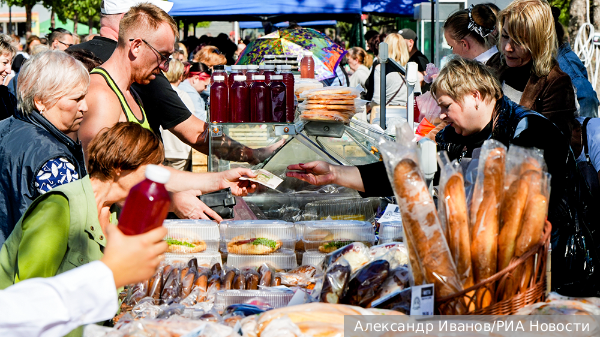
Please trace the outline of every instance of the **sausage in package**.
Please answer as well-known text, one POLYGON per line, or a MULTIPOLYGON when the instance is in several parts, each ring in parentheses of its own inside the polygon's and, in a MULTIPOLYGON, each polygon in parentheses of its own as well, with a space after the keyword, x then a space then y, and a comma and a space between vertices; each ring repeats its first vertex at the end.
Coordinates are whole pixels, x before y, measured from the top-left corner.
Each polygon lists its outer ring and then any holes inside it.
MULTIPOLYGON (((451 253, 445 238, 434 202, 419 168, 417 145, 413 142, 414 134, 406 122, 397 126, 397 142, 388 142, 384 141, 381 147, 384 158, 384 162, 398 202, 402 217, 405 234, 405 240, 408 244, 409 255, 416 255, 411 260, 411 267, 416 278, 415 269, 420 268, 425 282, 435 284, 436 297, 445 297, 462 290, 460 279, 451 253), (419 265, 415 266, 412 262, 416 260, 419 265)), ((464 312, 466 308, 457 308, 457 312, 464 312)))

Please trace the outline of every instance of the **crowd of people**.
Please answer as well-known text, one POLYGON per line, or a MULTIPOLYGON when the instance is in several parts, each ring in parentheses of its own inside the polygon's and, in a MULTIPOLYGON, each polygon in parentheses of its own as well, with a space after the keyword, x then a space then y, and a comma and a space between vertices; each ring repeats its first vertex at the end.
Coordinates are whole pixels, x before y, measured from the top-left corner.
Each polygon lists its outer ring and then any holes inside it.
MULTIPOLYGON (((43 326, 38 322, 48 322, 54 317, 29 315, 36 325, 19 316, 14 321, 33 331, 45 329, 65 333, 82 324, 109 318, 110 307, 117 302, 115 288, 151 277, 166 248, 164 227, 140 236, 124 237, 115 226, 114 206, 123 203, 130 189, 142 180, 148 164, 163 164, 170 167, 171 177, 166 186, 172 197, 171 211, 181 218, 221 218, 196 196, 229 187, 235 195, 243 196, 256 190, 256 185, 240 178, 256 176, 251 170, 239 168, 217 173, 190 173, 192 148, 208 154, 208 97, 206 93, 213 70, 234 63, 239 49, 225 34, 178 42, 179 28, 168 13, 173 3, 157 0, 144 2, 104 0, 99 34, 77 44, 77 37, 64 29, 53 30, 47 38, 29 36, 22 52, 11 37, 0 34, 0 72, 4 85, 0 86, 0 194, 0 278, 0 297, 36 296, 31 287, 53 287, 53 282, 84 283, 80 271, 98 275, 87 292, 77 316, 62 317, 62 325, 43 326), (56 280, 22 282, 36 277, 56 277, 56 280)), ((480 4, 451 14, 443 26, 445 39, 456 55, 448 61, 431 84, 423 83, 429 61, 417 47, 418 36, 411 28, 385 34, 366 32, 367 50, 355 46, 346 54, 348 73, 341 65, 327 84, 364 87, 372 122, 377 123, 377 105, 407 106, 406 78, 398 72, 381 73, 377 49, 380 41, 389 44, 389 57, 404 67, 409 62, 417 63, 422 92, 429 90, 441 110, 439 117, 442 126, 432 136, 440 150, 446 150, 450 158, 467 162, 475 157, 484 140, 495 139, 506 145, 541 148, 552 179, 548 220, 553 224, 552 245, 557 254, 551 286, 557 289, 577 288, 586 280, 574 279, 560 258, 563 233, 570 231, 580 220, 587 224, 591 219, 581 208, 583 193, 575 188, 576 158, 581 161, 583 147, 600 166, 600 124, 584 117, 597 117, 599 101, 587 78, 587 72, 571 49, 556 12, 543 0, 516 0, 502 10, 491 4, 480 4), (381 97, 380 76, 386 76, 386 97, 381 97)), ((313 162, 290 165, 288 175, 316 185, 336 184, 358 190, 364 197, 394 195, 382 162, 356 167, 313 162)), ((215 140, 214 155, 233 161, 259 163, 281 146, 282 142, 255 150, 224 136, 215 140)), ((69 306, 69 289, 58 288, 36 304, 43 308, 69 306)), ((0 333, 4 320, 20 313, 21 299, 1 308, 0 333)))

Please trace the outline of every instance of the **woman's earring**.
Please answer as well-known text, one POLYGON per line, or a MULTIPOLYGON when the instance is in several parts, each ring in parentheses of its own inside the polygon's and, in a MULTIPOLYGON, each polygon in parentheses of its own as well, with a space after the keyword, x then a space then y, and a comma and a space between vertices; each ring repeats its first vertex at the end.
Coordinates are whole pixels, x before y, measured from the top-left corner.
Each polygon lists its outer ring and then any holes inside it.
POLYGON ((479 104, 476 104, 476 110, 478 110, 479 104))

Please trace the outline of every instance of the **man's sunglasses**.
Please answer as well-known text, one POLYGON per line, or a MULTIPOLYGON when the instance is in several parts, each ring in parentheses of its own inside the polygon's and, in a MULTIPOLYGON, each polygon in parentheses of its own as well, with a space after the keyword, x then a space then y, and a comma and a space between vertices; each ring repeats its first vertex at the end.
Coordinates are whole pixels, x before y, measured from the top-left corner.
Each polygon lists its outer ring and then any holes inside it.
MULTIPOLYGON (((169 69, 170 56, 171 55, 167 56, 164 55, 155 48, 153 46, 143 39, 140 40, 143 42, 155 52, 159 55, 160 59, 159 64, 159 68, 167 73, 169 69)), ((136 39, 131 39, 128 41, 132 42, 136 39)))

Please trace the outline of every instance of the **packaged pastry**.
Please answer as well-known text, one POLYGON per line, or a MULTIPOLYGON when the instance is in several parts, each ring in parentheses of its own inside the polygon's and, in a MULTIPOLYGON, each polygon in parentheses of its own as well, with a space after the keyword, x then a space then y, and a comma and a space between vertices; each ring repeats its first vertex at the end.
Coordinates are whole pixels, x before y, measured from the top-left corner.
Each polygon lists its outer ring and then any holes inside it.
POLYGON ((347 288, 347 286, 351 276, 352 270, 349 264, 346 260, 342 260, 331 265, 330 265, 325 274, 323 280, 323 284, 320 295, 320 302, 336 304, 341 303, 341 301, 347 288))
POLYGON ((266 255, 278 252, 283 253, 293 252, 295 248, 297 238, 294 225, 291 223, 274 222, 266 221, 240 222, 232 221, 227 224, 224 238, 226 245, 228 254, 245 255, 266 255))
POLYGON ((220 238, 218 222, 207 220, 165 220, 163 224, 168 230, 166 241, 169 246, 167 252, 179 254, 186 253, 198 253, 206 251, 218 251, 218 246, 220 238))
MULTIPOLYGON (((411 267, 413 271, 419 267, 426 283, 435 283, 436 297, 449 296, 463 289, 438 216, 437 210, 418 165, 419 160, 417 145, 413 142, 414 134, 408 123, 401 123, 397 128, 397 142, 383 142, 381 147, 386 167, 402 216, 405 235, 405 242, 409 242, 409 254, 414 252, 415 258, 419 265, 414 265, 411 257, 411 267)), ((458 312, 465 312, 465 308, 456 308, 458 312)))
POLYGON ((367 198, 352 198, 333 201, 317 201, 306 204, 303 219, 306 220, 354 220, 371 222, 375 216, 371 200, 367 198))
POLYGON ((384 244, 394 242, 403 242, 404 238, 403 237, 403 227, 401 221, 393 221, 389 222, 385 222, 380 225, 379 234, 379 244, 384 244))
POLYGON ((324 263, 324 267, 327 268, 332 265, 340 262, 344 259, 349 264, 352 273, 356 272, 360 268, 370 262, 370 257, 369 250, 367 246, 360 242, 355 242, 341 248, 329 254, 325 258, 324 263))
POLYGON ((352 221, 334 220, 332 221, 310 221, 304 222, 304 233, 303 240, 306 251, 317 251, 321 253, 331 253, 338 249, 354 242, 361 242, 368 246, 374 245, 376 240, 373 227, 370 222, 362 221, 352 221))
POLYGON ((377 246, 370 247, 369 252, 371 260, 375 260, 382 259, 387 261, 390 265, 390 270, 400 268, 409 264, 408 254, 408 250, 403 242, 392 242, 390 243, 377 245, 377 246))
POLYGON ((344 299, 344 303, 352 305, 365 306, 373 300, 377 294, 378 290, 388 276, 389 272, 389 263, 385 260, 375 260, 361 268, 352 278, 349 283, 344 299))
POLYGON ((286 271, 297 267, 297 259, 295 253, 287 251, 288 252, 278 252, 267 255, 257 255, 235 254, 228 254, 227 264, 229 267, 238 268, 252 267, 257 268, 264 264, 265 264, 277 271, 286 271))
POLYGON ((329 99, 342 98, 346 99, 351 98, 358 98, 361 92, 361 90, 353 88, 343 87, 327 87, 325 88, 313 89, 303 92, 300 96, 301 98, 310 99, 329 99))

